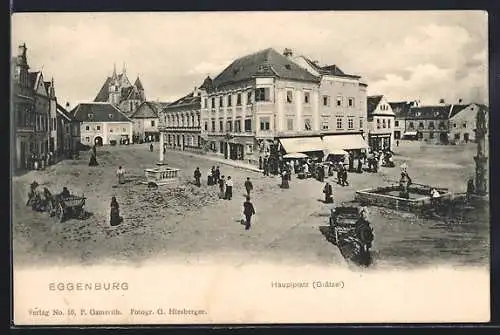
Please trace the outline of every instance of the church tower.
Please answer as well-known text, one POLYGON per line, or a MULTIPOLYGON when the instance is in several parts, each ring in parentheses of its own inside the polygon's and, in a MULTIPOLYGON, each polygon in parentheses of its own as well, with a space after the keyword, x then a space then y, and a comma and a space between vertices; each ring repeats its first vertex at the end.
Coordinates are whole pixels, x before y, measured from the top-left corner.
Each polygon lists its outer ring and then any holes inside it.
POLYGON ((119 102, 120 94, 120 84, 118 81, 118 77, 116 71, 116 64, 115 64, 113 69, 113 73, 109 84, 109 97, 108 102, 109 102, 115 105, 118 105, 120 101, 119 102))

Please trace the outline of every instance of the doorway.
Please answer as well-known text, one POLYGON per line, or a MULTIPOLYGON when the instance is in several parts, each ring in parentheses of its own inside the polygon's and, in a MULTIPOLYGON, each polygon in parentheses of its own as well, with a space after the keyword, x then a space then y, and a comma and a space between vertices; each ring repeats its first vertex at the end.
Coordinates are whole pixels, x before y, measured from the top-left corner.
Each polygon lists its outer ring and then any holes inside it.
POLYGON ((94 139, 94 142, 97 147, 98 146, 103 146, 103 141, 102 137, 98 136, 94 139))

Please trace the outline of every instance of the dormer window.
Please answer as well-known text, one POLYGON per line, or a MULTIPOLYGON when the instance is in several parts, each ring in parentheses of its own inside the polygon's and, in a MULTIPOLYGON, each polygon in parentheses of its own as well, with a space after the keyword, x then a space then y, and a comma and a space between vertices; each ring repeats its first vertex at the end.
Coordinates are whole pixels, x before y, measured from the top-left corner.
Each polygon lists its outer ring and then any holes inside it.
POLYGON ((416 116, 418 117, 421 116, 421 112, 416 112, 416 116))
POLYGON ((113 114, 109 113, 111 114, 108 114, 108 116, 111 120, 113 118, 113 114))
POLYGON ((88 113, 88 119, 92 119, 93 118, 93 114, 92 113, 88 113))
POLYGON ((290 64, 286 64, 285 67, 286 69, 290 70, 291 68, 290 64))
POLYGON ((436 111, 434 114, 436 118, 437 117, 439 116, 439 112, 436 111))

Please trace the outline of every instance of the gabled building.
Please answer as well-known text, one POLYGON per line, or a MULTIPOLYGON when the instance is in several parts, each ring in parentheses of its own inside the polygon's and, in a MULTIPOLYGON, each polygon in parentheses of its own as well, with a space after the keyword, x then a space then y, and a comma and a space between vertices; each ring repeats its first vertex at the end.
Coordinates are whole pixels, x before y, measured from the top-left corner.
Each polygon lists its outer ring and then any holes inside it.
POLYGON ((163 109, 170 104, 168 102, 144 101, 138 106, 134 112, 130 115, 130 119, 132 119, 134 124, 134 129, 133 133, 134 139, 134 143, 141 143, 145 141, 158 141, 160 135, 158 126, 159 124, 159 115, 163 109))
POLYGON ((411 107, 409 112, 405 121, 405 136, 415 136, 418 140, 422 140, 431 143, 447 144, 449 141, 448 137, 449 129, 449 116, 452 109, 452 105, 446 104, 441 104, 439 105, 431 105, 427 106, 411 107))
POLYGON ((473 104, 460 104, 452 106, 449 116, 449 137, 450 141, 456 144, 462 143, 475 142, 476 139, 475 134, 477 113, 482 110, 488 112, 488 107, 482 104, 471 103, 473 104))
POLYGON ((368 131, 368 141, 369 147, 373 150, 382 150, 386 149, 393 150, 394 134, 394 125, 395 115, 389 103, 383 95, 377 95, 367 97, 367 117, 369 130, 368 131))
POLYGON ((409 113, 411 107, 418 107, 418 101, 403 101, 401 102, 389 102, 389 106, 390 105, 395 116, 394 123, 394 140, 404 139, 405 129, 405 121, 409 113))
POLYGON ((93 102, 110 103, 116 106, 124 113, 128 116, 130 116, 140 104, 146 100, 144 88, 138 76, 133 85, 128 79, 125 66, 124 65, 122 73, 117 74, 115 66, 111 77, 107 77, 93 102))
POLYGON ((80 103, 71 111, 71 115, 80 123, 80 140, 83 145, 95 145, 100 146, 114 143, 119 144, 132 141, 133 129, 133 121, 128 117, 114 104, 102 102, 93 102, 89 103, 80 103))
POLYGON ((65 108, 58 104, 56 105, 57 111, 57 115, 56 119, 57 125, 57 131, 58 155, 64 157, 70 158, 72 154, 78 151, 78 145, 81 141, 80 132, 80 122, 74 118, 68 110, 69 104, 65 108))

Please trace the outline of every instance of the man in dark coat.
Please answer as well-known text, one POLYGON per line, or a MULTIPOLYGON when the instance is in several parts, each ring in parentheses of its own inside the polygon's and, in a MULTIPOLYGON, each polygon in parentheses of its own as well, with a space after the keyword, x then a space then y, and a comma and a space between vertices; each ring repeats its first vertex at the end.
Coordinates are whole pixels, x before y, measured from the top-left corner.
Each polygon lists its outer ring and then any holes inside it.
POLYGON ((220 198, 225 198, 225 178, 226 177, 222 176, 221 177, 218 181, 220 192, 220 198))
POLYGON ((219 183, 220 178, 221 174, 220 176, 220 170, 218 165, 215 169, 215 174, 214 172, 215 180, 214 182, 216 183, 219 183))
POLYGON ((248 198, 250 196, 250 192, 253 190, 253 186, 252 182, 251 182, 249 177, 247 177, 247 179, 244 184, 247 194, 248 198))
POLYGON ((259 169, 262 170, 263 168, 263 163, 261 155, 259 158, 259 169))
POLYGON ((325 195, 325 203, 333 203, 333 189, 331 185, 330 185, 327 181, 323 190, 323 192, 325 195))
POLYGON ((201 173, 199 169, 199 167, 197 167, 194 172, 195 184, 196 186, 200 187, 201 185, 200 179, 201 177, 201 173))
POLYGON ((245 222, 245 230, 249 230, 251 226, 251 216, 255 214, 255 210, 253 205, 250 201, 250 197, 248 196, 247 195, 246 200, 243 205, 244 207, 243 213, 244 213, 246 221, 245 222))

